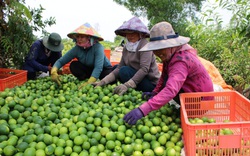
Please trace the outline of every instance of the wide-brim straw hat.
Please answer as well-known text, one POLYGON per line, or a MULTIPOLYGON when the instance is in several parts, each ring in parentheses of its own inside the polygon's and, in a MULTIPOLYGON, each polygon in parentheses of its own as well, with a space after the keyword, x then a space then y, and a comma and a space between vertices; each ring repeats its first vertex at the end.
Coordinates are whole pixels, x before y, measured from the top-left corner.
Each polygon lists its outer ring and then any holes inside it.
POLYGON ((57 33, 51 33, 50 35, 43 38, 43 45, 48 49, 54 52, 59 52, 63 50, 64 46, 62 42, 60 41, 62 41, 61 36, 57 33))
POLYGON ((189 42, 190 40, 190 38, 189 37, 179 36, 173 29, 171 24, 167 22, 161 22, 156 24, 155 24, 150 31, 150 42, 140 49, 139 51, 149 51, 162 49, 174 47, 180 46, 185 44, 189 42))
POLYGON ((80 26, 76 29, 67 35, 69 38, 76 39, 77 34, 81 34, 91 36, 99 40, 99 41, 103 41, 104 40, 101 36, 89 23, 86 23, 80 26))
POLYGON ((146 25, 137 17, 134 17, 129 20, 123 23, 119 28, 115 30, 115 34, 118 35, 125 37, 127 33, 137 32, 141 33, 145 35, 145 37, 149 37, 149 31, 146 25))

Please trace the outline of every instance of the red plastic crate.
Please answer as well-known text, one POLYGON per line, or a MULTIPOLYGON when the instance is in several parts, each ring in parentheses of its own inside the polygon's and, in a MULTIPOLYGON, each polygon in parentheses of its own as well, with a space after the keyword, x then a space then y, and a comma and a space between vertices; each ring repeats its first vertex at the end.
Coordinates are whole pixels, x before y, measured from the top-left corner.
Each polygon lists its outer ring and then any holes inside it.
POLYGON ((117 65, 120 63, 118 62, 111 62, 111 64, 112 66, 117 65))
POLYGON ((104 49, 104 53, 106 57, 110 60, 111 50, 109 49, 104 49))
POLYGON ((8 69, 6 69, 8 68, 0 68, 0 91, 2 91, 7 88, 12 88, 18 85, 20 85, 24 84, 27 80, 27 71, 25 70, 8 69))
POLYGON ((71 72, 69 68, 71 62, 73 61, 77 61, 79 59, 76 58, 72 59, 69 63, 65 64, 62 68, 62 74, 71 74, 71 72))
POLYGON ((215 92, 193 93, 184 93, 180 95, 181 109, 181 123, 183 131, 183 137, 185 153, 186 156, 235 156, 249 156, 250 154, 250 101, 238 92, 232 91, 226 91, 224 92, 215 92), (190 118, 201 118, 206 117, 210 119, 215 119, 217 123, 211 123, 191 124, 189 121, 190 118), (227 128, 231 130, 232 134, 224 135, 226 134, 221 134, 222 130, 227 128), (225 120, 230 120, 230 122, 225 122, 225 120), (211 100, 204 100, 209 98, 211 100))

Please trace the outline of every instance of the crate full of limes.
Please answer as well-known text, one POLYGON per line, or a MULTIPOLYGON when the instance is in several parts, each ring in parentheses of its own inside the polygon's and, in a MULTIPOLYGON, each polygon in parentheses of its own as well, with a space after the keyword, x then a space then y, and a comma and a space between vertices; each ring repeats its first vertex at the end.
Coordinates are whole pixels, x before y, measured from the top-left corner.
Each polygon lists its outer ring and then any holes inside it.
POLYGON ((215 92, 193 93, 184 93, 180 95, 181 105, 181 122, 184 133, 183 136, 184 145, 186 156, 212 156, 216 155, 221 156, 250 156, 250 101, 245 97, 239 93, 235 91, 224 91, 222 92, 215 92))
POLYGON ((175 156, 181 155, 181 149, 183 148, 181 124, 179 114, 176 113, 175 108, 169 105, 164 106, 160 110, 151 112, 149 115, 138 121, 136 125, 132 126, 126 124, 123 119, 124 115, 144 102, 141 97, 141 92, 131 89, 121 97, 113 93, 113 88, 120 83, 95 88, 91 84, 81 89, 78 89, 81 83, 71 74, 61 75, 62 81, 62 85, 58 86, 48 77, 26 81, 23 85, 15 87, 11 89, 6 89, 0 93, 0 155, 5 156, 17 155, 28 156, 38 155, 39 156, 52 155, 59 156, 63 155, 78 156, 85 156, 89 155, 94 156, 149 156, 153 155, 160 156, 164 155, 175 156))

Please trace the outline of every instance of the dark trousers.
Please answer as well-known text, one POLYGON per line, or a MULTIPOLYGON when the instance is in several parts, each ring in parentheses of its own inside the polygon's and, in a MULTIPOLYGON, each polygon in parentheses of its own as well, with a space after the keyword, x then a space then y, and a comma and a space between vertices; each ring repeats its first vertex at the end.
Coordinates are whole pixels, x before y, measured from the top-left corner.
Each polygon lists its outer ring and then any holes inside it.
MULTIPOLYGON (((88 67, 82 64, 81 62, 77 61, 72 61, 69 67, 70 67, 70 70, 72 74, 80 80, 84 80, 88 78, 90 78, 91 75, 94 68, 92 67, 88 67)), ((114 70, 115 69, 111 66, 109 67, 107 67, 103 68, 103 70, 100 75, 99 79, 103 79, 103 78, 114 70)))
MULTIPOLYGON (((120 68, 119 73, 119 80, 123 83, 127 82, 129 80, 134 76, 137 71, 134 69, 128 66, 124 66, 120 68)), ((139 90, 145 92, 150 92, 154 89, 156 85, 152 84, 152 82, 146 77, 148 76, 144 77, 142 81, 138 84, 136 90, 139 90)))
POLYGON ((36 72, 27 72, 27 79, 30 80, 35 80, 36 78, 36 72))

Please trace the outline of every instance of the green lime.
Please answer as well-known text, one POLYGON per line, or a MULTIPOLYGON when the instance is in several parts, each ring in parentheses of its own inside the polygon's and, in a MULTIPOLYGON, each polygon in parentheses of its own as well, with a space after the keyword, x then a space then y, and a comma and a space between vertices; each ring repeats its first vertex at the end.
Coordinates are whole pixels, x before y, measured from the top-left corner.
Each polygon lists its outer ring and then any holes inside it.
POLYGON ((55 121, 58 117, 58 115, 56 113, 52 112, 50 114, 49 112, 47 119, 51 121, 55 121))
POLYGON ((59 138, 56 143, 57 146, 64 147, 66 146, 66 141, 63 139, 61 139, 59 138))
POLYGON ((89 150, 89 153, 94 153, 98 154, 100 152, 97 146, 91 146, 89 150))
POLYGON ((125 137, 125 134, 122 132, 117 132, 116 135, 117 140, 122 141, 124 141, 125 137))
POLYGON ((15 136, 20 137, 24 135, 25 131, 20 127, 19 127, 15 129, 14 130, 14 135, 17 135, 15 136))
POLYGON ((0 135, 8 135, 10 131, 9 127, 6 125, 5 124, 1 124, 0 127, 0 135))
POLYGON ((76 136, 74 139, 74 144, 77 145, 82 145, 84 141, 83 137, 81 136, 76 136))
POLYGON ((133 156, 143 156, 142 152, 140 151, 134 151, 133 156))
POLYGON ((15 147, 11 145, 6 145, 8 146, 4 147, 3 152, 6 156, 11 156, 15 154, 16 152, 16 151, 15 147))
POLYGON ((154 156, 155 155, 153 150, 149 148, 150 149, 146 149, 143 151, 143 155, 148 156, 154 156))
MULTIPOLYGON (((8 138, 8 136, 4 135, 0 135, 0 143, 7 140, 8 138)), ((1 147, 0 146, 0 148, 1 148, 1 147)))
POLYGON ((34 147, 31 147, 27 148, 24 152, 24 156, 35 156, 36 155, 36 151, 34 147))
POLYGON ((17 136, 13 135, 9 137, 8 141, 8 145, 12 145, 15 146, 17 144, 18 138, 17 136))
POLYGON ((100 130, 100 132, 102 136, 107 136, 105 135, 109 132, 109 128, 107 127, 102 127, 100 130))
POLYGON ((0 106, 3 106, 5 103, 5 99, 1 97, 0 98, 0 106))
POLYGON ((159 146, 155 148, 154 147, 154 151, 157 156, 161 156, 164 155, 164 150, 165 152, 164 147, 160 146, 159 146))
POLYGON ((107 140, 111 140, 115 141, 116 139, 116 134, 114 132, 110 131, 106 134, 106 138, 107 140))
POLYGON ((165 145, 167 141, 167 137, 165 135, 161 135, 158 139, 158 141, 161 145, 165 145))
POLYGON ((95 138, 98 142, 102 137, 102 136, 100 132, 94 132, 92 136, 92 138, 95 138))
POLYGON ((40 149, 36 150, 36 155, 39 156, 46 156, 46 154, 44 150, 43 149, 40 149))
POLYGON ((55 127, 51 129, 51 136, 58 136, 59 132, 58 128, 55 127))
POLYGON ((57 146, 55 149, 54 153, 56 156, 60 156, 64 154, 64 150, 63 147, 57 146))
POLYGON ((94 138, 90 138, 92 139, 89 139, 90 145, 93 146, 98 145, 98 141, 94 138))
POLYGON ((46 148, 46 144, 43 142, 38 142, 35 147, 37 148, 35 149, 40 149, 44 150, 46 148))
POLYGON ((73 151, 77 153, 80 153, 82 151, 82 147, 77 145, 73 146, 73 151))
POLYGON ((113 150, 115 147, 115 142, 112 140, 110 140, 106 142, 106 148, 110 150, 113 150))
POLYGON ((142 152, 143 150, 143 148, 141 144, 137 143, 135 143, 134 146, 134 151, 138 151, 142 152))
POLYGON ((106 103, 109 102, 109 96, 103 96, 102 101, 102 102, 106 103))
POLYGON ((45 150, 46 155, 52 155, 54 153, 55 149, 56 148, 52 145, 50 145, 46 147, 45 150))
POLYGON ((53 137, 52 136, 48 134, 44 134, 44 143, 47 145, 49 145, 53 143, 53 137))
POLYGON ((19 152, 24 152, 29 146, 29 144, 25 142, 20 142, 22 143, 19 143, 16 147, 19 152))
POLYGON ((166 152, 168 156, 176 156, 176 152, 177 153, 174 148, 168 148, 166 152))
POLYGON ((89 149, 91 146, 89 142, 88 141, 84 141, 86 142, 83 142, 82 147, 83 149, 88 150, 89 150, 89 149))
POLYGON ((37 104, 41 106, 44 105, 45 101, 46 100, 42 97, 41 97, 37 99, 36 102, 37 104))
POLYGON ((140 130, 141 133, 144 134, 149 133, 150 132, 150 128, 147 126, 142 126, 140 130))
POLYGON ((73 151, 72 147, 68 146, 65 148, 65 155, 71 155, 71 154, 73 151))
POLYGON ((167 150, 167 148, 173 148, 175 145, 173 142, 169 141, 168 140, 165 146, 167 150))
POLYGON ((10 114, 14 119, 18 119, 20 115, 19 111, 15 110, 14 110, 10 112, 10 114))
POLYGON ((133 150, 134 150, 132 145, 126 144, 128 145, 124 145, 123 148, 123 153, 127 156, 131 156, 133 152, 133 150))
POLYGON ((151 133, 146 133, 145 135, 144 133, 143 139, 146 141, 150 142, 151 141, 153 137, 151 133))

